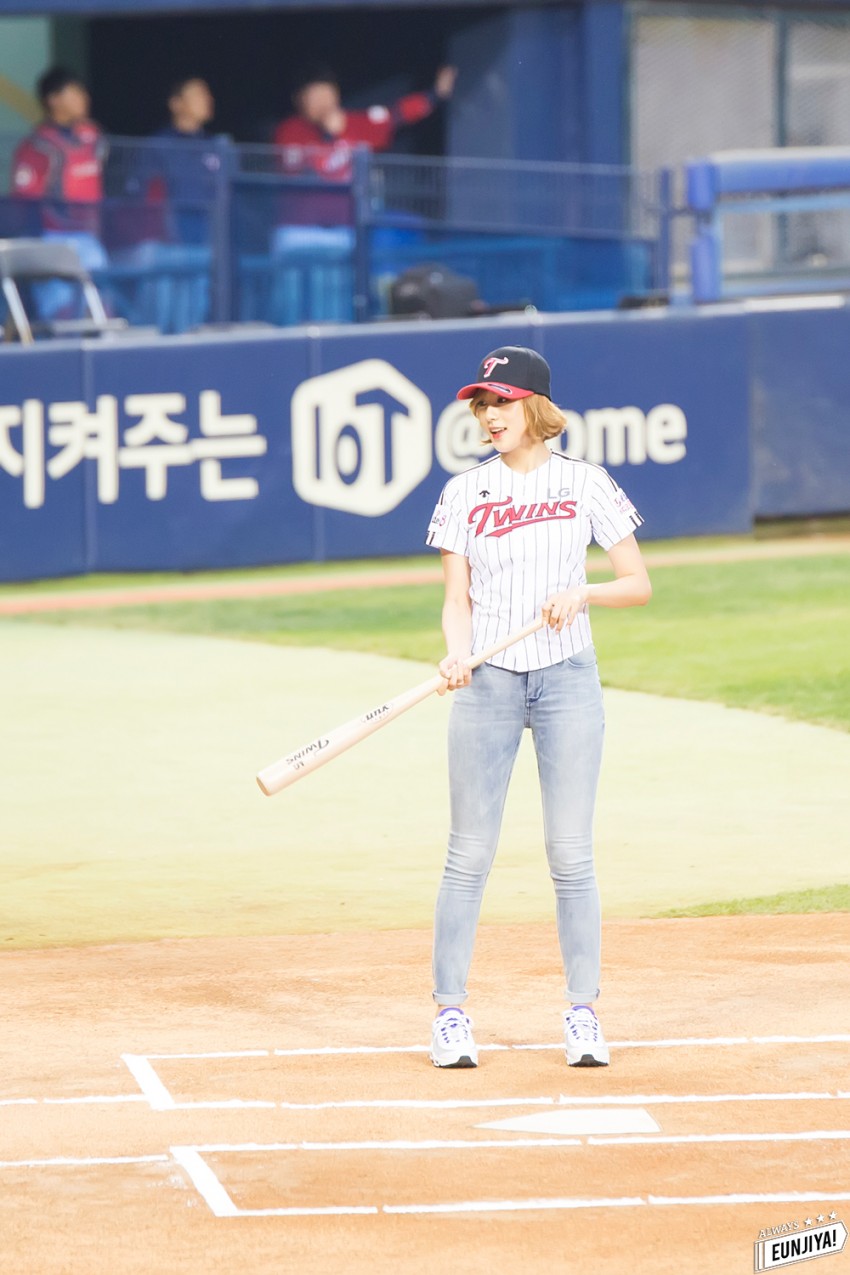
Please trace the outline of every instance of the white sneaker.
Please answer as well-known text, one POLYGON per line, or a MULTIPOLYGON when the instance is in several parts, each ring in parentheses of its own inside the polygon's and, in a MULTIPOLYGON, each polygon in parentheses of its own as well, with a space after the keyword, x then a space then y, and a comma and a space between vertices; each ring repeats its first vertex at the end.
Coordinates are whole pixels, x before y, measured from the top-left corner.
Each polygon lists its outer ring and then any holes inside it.
POLYGON ((564 1021, 566 1056, 569 1065, 578 1067, 605 1066, 609 1065, 609 1051, 602 1030, 595 1013, 590 1006, 574 1006, 564 1013, 564 1021))
POLYGON ((471 1032, 472 1022, 460 1009, 450 1008, 440 1012, 433 1022, 432 1029, 432 1040, 429 1056, 434 1066, 449 1068, 469 1068, 478 1066, 478 1052, 471 1032))

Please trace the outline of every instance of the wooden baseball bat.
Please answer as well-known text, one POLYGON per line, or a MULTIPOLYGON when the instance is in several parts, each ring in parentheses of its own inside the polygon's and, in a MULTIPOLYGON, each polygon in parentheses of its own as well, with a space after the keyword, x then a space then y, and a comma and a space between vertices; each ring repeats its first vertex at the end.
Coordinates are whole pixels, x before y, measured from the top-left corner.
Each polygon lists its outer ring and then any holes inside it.
MULTIPOLYGON (((424 682, 373 708, 274 762, 259 772, 256 778, 261 791, 267 796, 274 795, 346 751, 446 685, 446 679, 439 673, 424 682)), ((528 625, 466 661, 469 668, 474 669, 506 648, 539 630, 544 623, 541 615, 528 625)))

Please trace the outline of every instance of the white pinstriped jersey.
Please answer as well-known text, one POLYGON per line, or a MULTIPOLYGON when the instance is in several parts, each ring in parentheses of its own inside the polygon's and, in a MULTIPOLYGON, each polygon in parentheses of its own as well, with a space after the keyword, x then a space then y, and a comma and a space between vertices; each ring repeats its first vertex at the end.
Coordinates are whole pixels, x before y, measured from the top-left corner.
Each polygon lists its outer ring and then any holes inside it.
MULTIPOLYGON (((430 523, 425 543, 467 557, 470 563, 473 655, 534 620, 549 595, 585 584, 586 549, 592 537, 606 551, 632 533, 643 521, 627 497, 604 468, 554 452, 546 463, 527 474, 514 472, 498 455, 448 481, 430 523)), ((493 657, 491 664, 513 671, 526 671, 553 665, 584 649, 592 640, 586 606, 561 633, 547 627, 493 657)))

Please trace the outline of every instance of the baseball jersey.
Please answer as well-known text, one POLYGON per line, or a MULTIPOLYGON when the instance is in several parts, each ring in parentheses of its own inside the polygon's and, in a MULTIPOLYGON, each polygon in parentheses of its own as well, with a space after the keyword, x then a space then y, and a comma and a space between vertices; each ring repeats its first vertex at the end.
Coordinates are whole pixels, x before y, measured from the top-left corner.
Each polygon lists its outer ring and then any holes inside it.
MULTIPOLYGON (((470 593, 472 604, 472 651, 473 655, 533 621, 550 595, 586 584, 586 551, 592 537, 606 551, 642 525, 642 519, 626 495, 604 468, 554 452, 546 463, 527 474, 514 472, 498 455, 451 479, 444 488, 428 529, 426 544, 465 556, 470 562, 470 593)), ((492 665, 514 671, 527 671, 556 664, 586 648, 592 641, 587 606, 559 633, 547 626, 492 658, 492 665)))
POLYGON ((401 97, 392 107, 374 106, 364 111, 345 111, 345 124, 341 133, 334 135, 327 134, 318 126, 296 115, 286 119, 278 126, 274 136, 274 143, 284 148, 283 159, 286 172, 298 172, 311 169, 328 180, 349 182, 352 175, 352 147, 363 144, 373 150, 383 150, 390 146, 399 126, 420 122, 433 112, 436 101, 435 94, 418 92, 401 97))
POLYGON ((102 198, 102 170, 106 152, 106 142, 96 124, 84 120, 66 129, 48 122, 42 123, 17 146, 12 163, 12 191, 15 196, 29 199, 51 201, 44 206, 43 217, 45 229, 97 231, 98 215, 94 207, 102 198), (75 203, 89 207, 74 208, 75 203))

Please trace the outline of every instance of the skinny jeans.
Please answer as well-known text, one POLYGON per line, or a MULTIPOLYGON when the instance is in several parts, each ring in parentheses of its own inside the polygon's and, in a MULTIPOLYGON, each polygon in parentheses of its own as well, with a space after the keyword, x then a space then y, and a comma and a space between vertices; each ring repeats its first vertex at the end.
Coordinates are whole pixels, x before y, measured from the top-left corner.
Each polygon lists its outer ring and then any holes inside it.
POLYGON ((593 817, 604 733, 604 713, 595 652, 592 645, 558 664, 526 672, 515 672, 484 664, 472 673, 471 685, 454 692, 448 735, 451 822, 447 857, 436 906, 433 953, 434 999, 438 1005, 460 1005, 467 997, 467 983, 483 892, 495 856, 509 782, 524 728, 532 731, 542 797, 546 854, 556 897, 557 928, 564 967, 567 998, 575 1003, 592 1003, 599 995, 601 940, 600 904, 593 859, 593 817))

